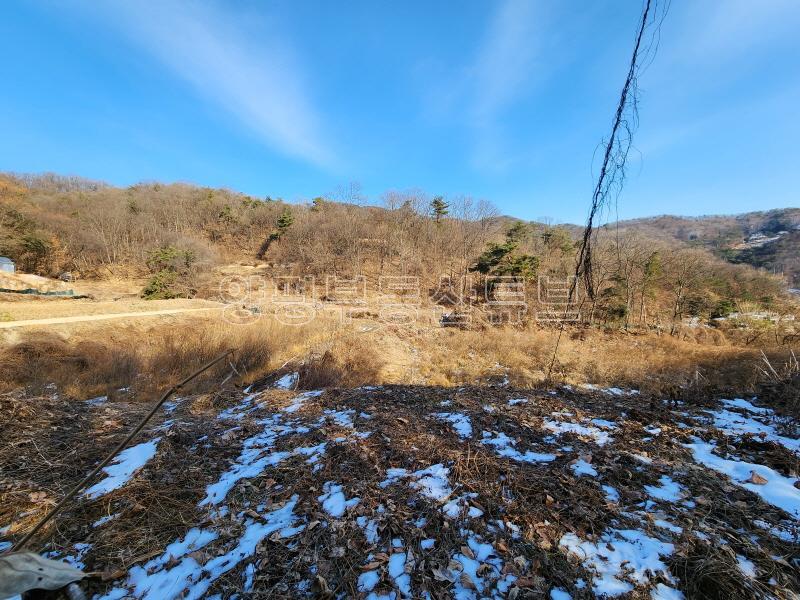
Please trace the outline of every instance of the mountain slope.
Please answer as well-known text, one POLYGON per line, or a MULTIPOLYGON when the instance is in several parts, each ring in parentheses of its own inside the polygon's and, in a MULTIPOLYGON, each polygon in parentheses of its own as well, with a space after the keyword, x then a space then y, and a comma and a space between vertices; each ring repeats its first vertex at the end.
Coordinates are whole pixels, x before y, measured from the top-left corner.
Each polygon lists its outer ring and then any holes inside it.
POLYGON ((747 264, 777 274, 785 275, 790 286, 797 287, 800 283, 800 208, 786 208, 732 215, 717 215, 692 218, 667 215, 625 221, 605 225, 604 230, 634 231, 645 237, 666 241, 675 241, 709 250, 721 258, 735 264, 747 264))

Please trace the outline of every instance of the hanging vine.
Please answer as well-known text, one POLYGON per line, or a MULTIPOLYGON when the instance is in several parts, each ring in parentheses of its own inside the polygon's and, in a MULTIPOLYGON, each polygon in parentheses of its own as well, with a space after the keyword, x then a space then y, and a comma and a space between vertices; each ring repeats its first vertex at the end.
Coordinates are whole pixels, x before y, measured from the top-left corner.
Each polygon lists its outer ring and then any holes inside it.
POLYGON ((570 285, 567 306, 548 371, 548 380, 552 373, 567 313, 573 306, 579 282, 583 281, 587 296, 592 299, 595 295, 593 271, 593 244, 596 233, 595 225, 604 210, 617 201, 625 181, 627 158, 632 145, 633 135, 638 126, 639 77, 652 62, 657 51, 661 26, 669 8, 669 0, 645 0, 641 20, 629 66, 617 106, 609 138, 600 143, 604 150, 597 181, 593 192, 591 205, 580 245, 573 279, 570 285))

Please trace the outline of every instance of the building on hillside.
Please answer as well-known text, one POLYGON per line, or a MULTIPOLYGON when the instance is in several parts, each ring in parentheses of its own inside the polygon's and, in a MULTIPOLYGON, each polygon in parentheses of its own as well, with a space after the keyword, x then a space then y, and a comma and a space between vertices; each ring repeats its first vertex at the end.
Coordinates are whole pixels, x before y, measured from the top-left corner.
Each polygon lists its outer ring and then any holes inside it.
POLYGON ((0 256, 0 272, 15 273, 15 263, 11 259, 6 257, 0 256))

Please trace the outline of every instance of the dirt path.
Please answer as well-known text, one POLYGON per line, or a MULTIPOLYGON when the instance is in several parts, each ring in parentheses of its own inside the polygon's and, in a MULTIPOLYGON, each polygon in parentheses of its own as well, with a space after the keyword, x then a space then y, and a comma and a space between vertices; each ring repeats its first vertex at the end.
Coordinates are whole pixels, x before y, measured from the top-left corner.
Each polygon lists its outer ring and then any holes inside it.
POLYGON ((50 325, 92 321, 107 320, 123 318, 132 318, 178 314, 201 311, 218 310, 217 306, 206 308, 166 309, 152 311, 145 311, 91 315, 67 316, 43 319, 23 320, 4 322, 0 322, 0 329, 5 329, 30 326, 50 325))

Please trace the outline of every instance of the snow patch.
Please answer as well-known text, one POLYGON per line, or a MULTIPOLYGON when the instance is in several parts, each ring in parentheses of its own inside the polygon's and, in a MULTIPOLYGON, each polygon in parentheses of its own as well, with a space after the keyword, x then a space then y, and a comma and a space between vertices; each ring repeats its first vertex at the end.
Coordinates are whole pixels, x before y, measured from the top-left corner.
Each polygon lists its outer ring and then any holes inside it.
POLYGON ((590 476, 597 476, 597 472, 592 465, 588 462, 582 459, 578 459, 570 465, 574 473, 579 476, 583 475, 590 476))
POLYGON ((469 504, 469 499, 478 497, 478 493, 467 493, 445 503, 442 509, 443 513, 452 519, 458 518, 461 514, 463 508, 467 507, 467 516, 471 518, 476 518, 483 515, 483 511, 469 504))
POLYGON ((288 373, 279 378, 274 384, 274 387, 286 390, 290 390, 295 389, 297 383, 299 379, 299 374, 295 372, 291 373, 288 373))
POLYGON ((342 486, 334 482, 330 481, 324 484, 323 489, 323 494, 317 498, 322 504, 325 511, 330 515, 336 518, 342 517, 346 511, 354 507, 360 502, 360 498, 357 497, 347 500, 342 490, 342 486))
POLYGON ((353 418, 355 414, 355 410, 351 409, 340 411, 329 409, 323 411, 326 416, 337 425, 343 428, 353 429, 354 425, 353 418))
POLYGON ((388 568, 388 574, 392 579, 403 597, 407 598, 411 597, 411 580, 410 576, 406 571, 406 565, 408 558, 407 552, 395 552, 389 557, 388 568))
POLYGON ((800 455, 800 440, 783 436, 777 433, 775 423, 779 421, 779 417, 771 409, 758 407, 743 399, 723 400, 723 404, 728 408, 717 411, 706 411, 711 417, 713 421, 713 426, 723 432, 726 436, 735 437, 750 434, 759 438, 777 443, 795 453, 800 455), (727 409, 734 408, 750 414, 746 414, 727 409))
POLYGON ((593 439, 597 445, 603 446, 614 439, 606 432, 595 426, 589 425, 582 425, 577 423, 557 421, 550 419, 543 419, 543 427, 557 435, 572 433, 580 437, 593 439))
POLYGON ((46 557, 54 559, 61 558, 63 561, 72 566, 79 569, 85 569, 85 565, 83 561, 85 556, 92 547, 92 544, 88 543, 75 543, 72 547, 72 552, 63 555, 60 551, 52 551, 45 554, 46 557))
POLYGON ((774 414, 772 410, 766 407, 758 407, 752 404, 752 402, 742 399, 736 398, 738 399, 723 399, 722 403, 726 406, 733 408, 737 408, 746 410, 754 414, 760 414, 767 415, 774 414))
POLYGON ((645 490, 651 498, 668 502, 677 502, 681 497, 681 493, 682 489, 680 485, 674 481, 668 476, 664 475, 659 480, 660 486, 654 486, 646 485, 645 490))
POLYGON ((693 438, 694 442, 685 446, 691 450, 695 461, 711 469, 728 476, 734 483, 758 495, 766 502, 784 510, 796 519, 800 519, 800 491, 793 485, 800 479, 792 477, 785 477, 767 466, 743 461, 736 458, 726 459, 714 454, 715 444, 704 442, 698 438, 693 438), (761 485, 750 483, 751 472, 767 480, 767 484, 761 485))
POLYGON ((93 523, 92 527, 97 528, 109 522, 119 516, 119 512, 115 514, 107 515, 99 519, 93 523))
POLYGON ((485 445, 493 446, 497 454, 514 460, 520 462, 534 463, 539 462, 552 462, 557 457, 553 454, 528 451, 522 453, 515 448, 517 442, 502 432, 491 432, 483 431, 481 443, 485 445))
POLYGON ((742 574, 747 577, 752 579, 756 579, 757 575, 756 564, 745 557, 737 554, 736 556, 737 560, 737 565, 742 574))
POLYGON ((602 485, 602 490, 603 490, 607 500, 610 502, 617 503, 620 501, 620 496, 618 491, 613 487, 609 485, 602 485))
POLYGON ((434 413, 433 416, 440 420, 445 421, 450 423, 455 431, 461 439, 466 439, 472 437, 472 427, 470 419, 468 416, 460 413, 450 413, 442 412, 440 413, 434 413))
POLYGON ((559 545, 570 553, 580 558, 588 570, 594 573, 593 582, 593 590, 596 595, 617 596, 633 591, 635 585, 646 585, 650 580, 651 575, 661 575, 668 581, 672 581, 668 566, 661 560, 674 552, 674 546, 651 537, 638 530, 611 530, 604 533, 597 543, 589 541, 582 541, 573 533, 567 533, 560 540, 559 545))
POLYGON ((102 469, 107 476, 84 492, 84 496, 93 499, 100 497, 123 486, 130 480, 134 473, 143 467, 155 455, 160 438, 154 439, 128 448, 122 451, 111 464, 102 469))
POLYGON ((753 520, 753 524, 769 533, 773 536, 783 541, 791 543, 800 543, 800 525, 788 521, 783 521, 774 526, 760 519, 753 520))
POLYGON ((364 532, 365 537, 368 543, 372 544, 376 544, 379 539, 377 524, 375 521, 364 516, 358 516, 355 522, 361 527, 364 532))
MULTIPOLYGON (((441 510, 448 517, 452 519, 458 518, 466 507, 468 517, 475 518, 483 515, 483 511, 470 505, 470 500, 477 497, 477 493, 466 493, 452 499, 453 490, 449 482, 449 469, 441 464, 435 464, 427 468, 410 473, 404 468, 393 468, 387 469, 387 478, 379 484, 380 488, 385 488, 407 478, 410 487, 419 491, 423 496, 441 504, 441 510)), ((424 526, 424 522, 416 524, 419 527, 424 526)))
POLYGON ((254 405, 254 399, 260 395, 258 394, 250 394, 245 396, 239 404, 228 408, 222 411, 218 414, 217 418, 221 420, 242 420, 246 414, 258 407, 254 405))
POLYGON ((678 590, 670 587, 662 583, 658 583, 655 588, 651 592, 651 600, 684 600, 685 598, 684 594, 678 590))
POLYGON ((304 529, 304 525, 297 525, 297 518, 293 512, 299 497, 294 495, 285 505, 261 515, 263 520, 246 520, 243 534, 236 543, 201 565, 196 558, 188 555, 218 538, 216 532, 192 528, 184 538, 169 545, 163 555, 141 566, 131 568, 124 586, 115 588, 95 600, 114 600, 125 597, 147 600, 196 600, 204 596, 213 583, 245 560, 253 556, 259 543, 276 532, 283 538, 292 537, 304 529))
POLYGON ((294 413, 301 409, 308 399, 320 396, 325 390, 317 390, 305 392, 295 397, 288 406, 284 408, 282 412, 287 413, 294 413))
POLYGON ((380 580, 380 575, 377 570, 370 570, 364 572, 359 575, 357 586, 358 591, 363 592, 371 592, 380 580))
POLYGON ((664 519, 655 519, 654 523, 656 526, 671 532, 675 534, 680 535, 684 530, 680 527, 675 525, 668 521, 664 519))
POLYGON ((259 422, 265 427, 260 433, 245 440, 243 444, 243 448, 235 463, 229 470, 222 474, 218 481, 207 486, 207 496, 198 504, 201 506, 218 504, 223 501, 229 492, 238 481, 255 477, 261 474, 267 466, 274 466, 289 456, 290 452, 269 452, 274 445, 278 437, 295 432, 294 428, 281 424, 281 414, 272 416, 259 422))
POLYGON ((502 575, 504 564, 492 545, 483 541, 480 536, 471 531, 466 531, 467 541, 471 556, 461 553, 457 553, 452 556, 451 564, 455 561, 461 565, 460 573, 454 575, 454 582, 453 597, 459 600, 465 600, 477 598, 504 598, 516 577, 510 574, 502 575), (474 589, 464 584, 464 578, 468 579, 474 589), (488 589, 493 583, 495 590, 488 589))
POLYGON ((413 479, 410 483, 411 487, 419 490, 422 495, 437 501, 443 501, 449 497, 452 493, 448 479, 449 469, 439 463, 425 469, 414 472, 409 476, 413 479))

